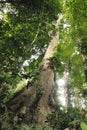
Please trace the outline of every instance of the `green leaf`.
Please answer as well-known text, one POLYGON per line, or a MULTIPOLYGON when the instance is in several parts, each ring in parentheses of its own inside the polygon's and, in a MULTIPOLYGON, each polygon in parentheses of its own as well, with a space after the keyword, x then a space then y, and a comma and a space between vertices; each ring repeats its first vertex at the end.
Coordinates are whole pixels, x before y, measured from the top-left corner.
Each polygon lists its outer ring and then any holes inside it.
POLYGON ((82 130, 87 130, 87 124, 86 124, 83 122, 81 122, 81 126, 82 130))

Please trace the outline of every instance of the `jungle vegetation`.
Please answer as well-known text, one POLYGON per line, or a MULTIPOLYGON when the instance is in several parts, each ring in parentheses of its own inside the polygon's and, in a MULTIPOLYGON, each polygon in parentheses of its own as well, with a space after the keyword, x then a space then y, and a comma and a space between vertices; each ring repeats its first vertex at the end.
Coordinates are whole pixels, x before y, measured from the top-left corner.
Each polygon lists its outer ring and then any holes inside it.
POLYGON ((87 130, 87 28, 87 0, 40 0, 0 0, 0 129, 3 130, 63 130, 67 127, 67 130, 87 130))

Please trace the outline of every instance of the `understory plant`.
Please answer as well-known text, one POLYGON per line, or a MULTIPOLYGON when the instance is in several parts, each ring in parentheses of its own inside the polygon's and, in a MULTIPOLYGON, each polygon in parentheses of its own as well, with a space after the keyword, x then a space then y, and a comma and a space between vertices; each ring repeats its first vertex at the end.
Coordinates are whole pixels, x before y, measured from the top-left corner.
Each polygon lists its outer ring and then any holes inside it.
POLYGON ((69 107, 67 110, 68 111, 58 110, 55 112, 51 114, 47 117, 47 119, 51 127, 52 126, 54 128, 56 128, 58 130, 63 130, 68 127, 77 129, 83 127, 83 125, 81 125, 81 123, 83 120, 86 124, 87 122, 86 111, 84 110, 79 110, 81 109, 69 107))

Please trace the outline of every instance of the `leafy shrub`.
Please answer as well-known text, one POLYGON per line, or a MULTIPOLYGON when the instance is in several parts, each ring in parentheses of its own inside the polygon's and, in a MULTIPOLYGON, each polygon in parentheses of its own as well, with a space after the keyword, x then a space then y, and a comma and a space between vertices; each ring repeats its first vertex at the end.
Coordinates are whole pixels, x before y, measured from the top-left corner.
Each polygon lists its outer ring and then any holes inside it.
POLYGON ((60 111, 53 113, 47 117, 48 121, 52 127, 57 129, 60 130, 64 129, 68 126, 68 122, 72 121, 71 120, 71 119, 68 114, 60 110, 60 111))
POLYGON ((86 122, 87 118, 85 117, 85 113, 84 113, 80 110, 76 108, 68 108, 66 113, 66 111, 59 110, 51 114, 47 117, 47 119, 51 127, 52 126, 54 128, 56 128, 58 130, 62 130, 68 127, 75 128, 76 129, 80 128, 80 124, 82 121, 86 122))
MULTIPOLYGON (((53 128, 47 125, 30 125, 23 123, 22 124, 14 128, 17 130, 53 130, 53 128)), ((55 130, 55 129, 54 128, 54 130, 55 130)))

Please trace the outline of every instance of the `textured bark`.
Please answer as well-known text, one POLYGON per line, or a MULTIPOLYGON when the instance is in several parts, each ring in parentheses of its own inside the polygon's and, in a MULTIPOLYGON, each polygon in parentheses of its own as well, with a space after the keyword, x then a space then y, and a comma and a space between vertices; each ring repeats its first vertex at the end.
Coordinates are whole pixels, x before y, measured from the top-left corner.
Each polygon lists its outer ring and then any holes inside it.
POLYGON ((37 118, 37 122, 41 124, 44 123, 45 123, 46 119, 46 116, 52 112, 54 110, 50 107, 49 103, 50 97, 50 95, 51 97, 54 89, 54 74, 52 69, 51 68, 47 68, 46 70, 41 71, 40 78, 41 76, 40 85, 42 89, 43 93, 43 94, 39 102, 36 110, 37 118))

